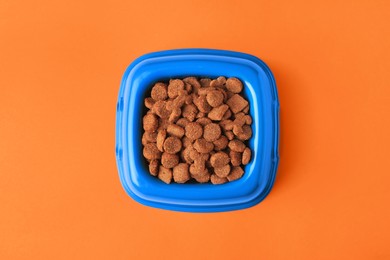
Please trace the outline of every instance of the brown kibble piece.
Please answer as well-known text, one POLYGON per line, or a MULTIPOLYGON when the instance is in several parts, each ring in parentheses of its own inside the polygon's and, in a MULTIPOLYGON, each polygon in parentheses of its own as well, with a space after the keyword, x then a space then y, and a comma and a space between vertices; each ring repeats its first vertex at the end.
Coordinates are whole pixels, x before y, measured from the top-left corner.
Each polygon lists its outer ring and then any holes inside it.
POLYGON ((209 123, 211 124, 208 124, 204 127, 203 136, 205 140, 209 142, 213 142, 217 140, 221 135, 221 129, 219 125, 214 123, 209 123))
POLYGON ((211 90, 213 91, 209 91, 206 96, 206 99, 208 103, 211 107, 217 107, 221 105, 223 101, 224 97, 221 91, 217 90, 211 90))
POLYGON ((197 118, 196 122, 203 126, 203 127, 213 122, 208 118, 207 117, 203 117, 198 119, 197 118))
POLYGON ((164 129, 162 130, 160 130, 157 135, 156 142, 157 142, 157 146, 158 150, 162 152, 164 151, 163 146, 165 140, 167 135, 167 131, 164 129))
POLYGON ((242 111, 246 114, 248 114, 249 110, 249 105, 245 107, 242 111))
POLYGON ((217 168, 223 167, 224 166, 230 162, 230 159, 228 155, 224 152, 218 152, 214 154, 210 157, 210 162, 212 166, 212 167, 217 168))
POLYGON ((235 120, 233 121, 235 125, 243 126, 244 125, 246 121, 246 117, 245 117, 246 115, 242 112, 240 112, 235 115, 235 120))
POLYGON ((242 153, 246 147, 244 143, 241 141, 236 139, 229 141, 228 147, 233 151, 242 153))
POLYGON ((232 131, 225 131, 225 136, 229 139, 227 140, 231 140, 230 141, 234 139, 234 135, 232 131))
POLYGON ((172 168, 178 164, 179 162, 179 156, 175 154, 171 154, 166 152, 164 152, 161 157, 161 164, 166 168, 172 168))
POLYGON ((172 170, 164 167, 162 166, 159 167, 158 178, 167 184, 169 184, 172 180, 172 170))
POLYGON ((230 164, 226 164, 226 165, 219 168, 214 168, 214 173, 220 177, 223 178, 228 176, 230 172, 231 169, 230 164))
POLYGON ((232 149, 229 153, 229 155, 231 159, 231 163, 233 166, 237 166, 241 165, 242 161, 242 154, 238 152, 232 151, 232 149))
POLYGON ((168 120, 171 123, 177 122, 176 121, 181 115, 181 109, 179 108, 174 108, 171 113, 168 120))
POLYGON ((229 108, 228 105, 224 104, 221 105, 221 106, 213 108, 208 114, 208 116, 211 120, 220 121, 225 113, 228 109, 229 108))
POLYGON ((178 95, 173 101, 172 104, 173 108, 181 108, 185 103, 187 96, 186 94, 182 94, 178 95))
POLYGON ((183 183, 187 182, 190 178, 189 169, 188 164, 184 163, 181 163, 179 164, 173 168, 173 178, 175 182, 179 183, 183 183))
POLYGON ((156 143, 149 143, 145 145, 143 150, 143 154, 145 158, 151 160, 156 159, 160 159, 161 157, 161 153, 157 148, 156 143))
POLYGON ((232 77, 228 79, 227 78, 226 84, 226 88, 230 91, 234 93, 240 93, 242 90, 243 86, 242 82, 239 79, 232 77))
POLYGON ((162 100, 158 101, 153 105, 152 112, 159 116, 161 118, 168 118, 170 115, 171 111, 167 109, 166 105, 166 101, 160 101, 162 100))
POLYGON ((182 144, 184 148, 188 147, 190 144, 191 146, 193 141, 189 138, 185 136, 183 136, 182 139, 182 144))
POLYGON ((195 122, 190 122, 192 123, 187 124, 185 128, 185 135, 192 140, 195 140, 201 137, 203 133, 203 129, 202 127, 199 123, 195 122))
POLYGON ((191 155, 192 155, 195 150, 196 153, 196 151, 191 144, 190 146, 188 146, 183 150, 181 155, 184 161, 189 164, 193 162, 194 160, 191 155))
POLYGON ((175 124, 184 128, 185 128, 185 127, 190 121, 186 118, 181 118, 177 120, 175 124))
POLYGON ((171 154, 174 154, 180 151, 182 147, 182 144, 180 139, 176 137, 168 137, 165 141, 163 147, 164 147, 164 151, 171 154))
POLYGON ((230 91, 226 91, 227 97, 227 99, 229 99, 236 94, 230 91))
POLYGON ((248 147, 243 151, 242 158, 242 163, 243 165, 247 165, 249 162, 251 158, 251 151, 248 147))
POLYGON ((197 89, 201 88, 201 84, 200 83, 197 79, 198 78, 192 77, 186 77, 188 78, 184 78, 183 81, 189 84, 193 87, 192 90, 192 91, 196 93, 197 91, 197 89))
POLYGON ((159 161, 155 159, 151 160, 151 161, 149 165, 149 171, 151 175, 156 176, 157 176, 159 168, 159 161))
POLYGON ((183 117, 187 118, 188 120, 192 122, 195 119, 198 112, 198 111, 195 105, 193 104, 187 104, 189 105, 184 105, 184 107, 182 113, 183 117))
POLYGON ((178 79, 171 79, 168 86, 168 94, 169 98, 175 98, 179 95, 179 91, 182 90, 184 90, 184 82, 182 80, 178 79))
POLYGON ((252 117, 250 115, 246 115, 245 118, 245 124, 250 125, 252 124, 252 117))
POLYGON ((245 125, 240 129, 243 131, 237 131, 237 135, 236 135, 238 139, 244 141, 249 140, 252 136, 252 130, 250 126, 249 125, 245 125))
POLYGON ((214 144, 211 142, 206 141, 204 138, 200 138, 202 139, 197 139, 193 145, 197 152, 198 151, 200 153, 207 153, 211 152, 214 148, 214 144))
POLYGON ((226 136, 222 135, 218 139, 213 142, 214 146, 214 150, 218 151, 222 150, 226 148, 228 144, 228 140, 226 136))
POLYGON ((167 118, 159 118, 159 124, 158 131, 162 130, 166 130, 167 126, 170 124, 167 118))
POLYGON ((248 100, 247 102, 244 98, 237 94, 234 94, 231 98, 230 97, 226 103, 230 108, 233 113, 235 114, 239 112, 248 105, 248 100))
MULTIPOLYGON (((197 176, 204 175, 208 173, 208 172, 207 168, 198 165, 197 167, 195 164, 195 162, 189 166, 189 171, 192 177, 197 176)), ((202 162, 197 162, 200 163, 202 162)), ((203 164, 204 166, 204 163, 203 164)))
POLYGON ((149 109, 153 109, 152 108, 155 103, 155 100, 150 97, 149 97, 145 99, 144 102, 145 106, 149 109))
POLYGON ((226 131, 226 130, 228 131, 232 130, 234 125, 232 120, 228 119, 224 119, 226 120, 222 120, 220 123, 221 128, 226 131))
POLYGON ((145 143, 149 143, 151 142, 155 143, 157 138, 157 132, 144 132, 143 136, 142 138, 147 142, 145 143))
POLYGON ((209 87, 211 82, 211 79, 209 78, 201 78, 200 81, 201 86, 204 87, 209 87))
POLYGON ((206 113, 210 112, 211 108, 211 107, 208 103, 205 95, 201 95, 193 99, 193 102, 196 106, 200 112, 206 113))
POLYGON ((211 91, 216 90, 216 88, 212 87, 203 87, 199 89, 197 94, 199 95, 203 95, 205 96, 211 91))
POLYGON ((207 170, 207 168, 204 173, 205 174, 197 175, 192 175, 192 176, 197 182, 201 183, 205 183, 209 181, 210 179, 210 174, 207 170))
POLYGON ((202 118, 204 118, 206 114, 207 113, 199 112, 196 117, 197 119, 202 118))
POLYGON ((226 178, 222 178, 216 175, 217 174, 212 174, 210 178, 211 183, 216 184, 222 184, 227 182, 229 180, 226 178))
POLYGON ((192 85, 188 83, 185 82, 185 87, 184 88, 188 93, 192 92, 192 85))
POLYGON ((222 118, 222 120, 226 120, 230 118, 231 118, 232 114, 231 110, 229 108, 225 113, 222 118))
POLYGON ((155 101, 164 100, 168 98, 167 88, 166 84, 159 82, 155 84, 151 91, 151 96, 155 101))
POLYGON ((157 117, 153 114, 148 114, 143 117, 143 127, 145 131, 153 132, 157 130, 158 126, 158 121, 157 117))
POLYGON ((239 167, 233 167, 233 168, 230 173, 227 177, 227 178, 229 181, 233 181, 238 179, 241 178, 244 173, 243 169, 242 168, 238 166, 239 167))
POLYGON ((170 124, 167 128, 167 133, 171 135, 172 136, 179 137, 177 138, 182 138, 184 136, 185 132, 183 128, 179 126, 174 124, 170 124))

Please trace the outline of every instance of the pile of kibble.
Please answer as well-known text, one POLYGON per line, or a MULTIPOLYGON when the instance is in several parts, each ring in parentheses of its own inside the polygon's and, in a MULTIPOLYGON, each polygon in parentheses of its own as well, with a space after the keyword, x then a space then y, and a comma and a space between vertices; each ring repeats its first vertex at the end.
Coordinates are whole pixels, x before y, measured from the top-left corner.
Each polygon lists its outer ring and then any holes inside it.
POLYGON ((142 137, 143 154, 149 164, 149 170, 150 174, 169 184, 173 180, 178 183, 184 183, 192 179, 203 184, 210 181, 214 184, 220 184, 241 178, 244 173, 242 166, 248 164, 251 158, 251 152, 246 143, 252 136, 252 119, 249 113, 249 105, 247 100, 240 94, 243 88, 242 82, 238 79, 233 77, 227 79, 221 76, 215 79, 190 77, 182 79, 171 79, 169 83, 159 82, 155 83, 151 91, 151 95, 144 100, 145 106, 149 109, 143 119, 143 127, 145 131, 142 137))

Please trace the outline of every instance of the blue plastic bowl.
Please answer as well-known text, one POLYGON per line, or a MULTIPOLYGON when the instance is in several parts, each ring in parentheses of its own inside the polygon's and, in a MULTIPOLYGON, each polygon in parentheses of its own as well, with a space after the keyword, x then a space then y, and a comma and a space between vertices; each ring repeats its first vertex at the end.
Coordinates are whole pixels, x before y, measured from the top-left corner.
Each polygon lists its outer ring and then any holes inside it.
POLYGON ((273 186, 279 159, 278 153, 279 131, 279 105, 274 77, 268 67, 259 59, 251 55, 229 51, 205 49, 180 49, 152 53, 144 55, 135 60, 127 69, 122 79, 117 106, 116 125, 116 156, 120 179, 125 191, 136 201, 142 204, 163 209, 192 212, 217 212, 242 209, 256 205, 266 197, 273 186), (149 174, 147 164, 143 157, 141 139, 143 133, 142 124, 142 118, 145 112, 144 98, 150 95, 151 85, 157 81, 190 76, 209 77, 214 78, 222 75, 228 77, 238 77, 244 84, 244 95, 249 102, 250 108, 249 112, 253 119, 252 129, 254 134, 249 141, 249 145, 252 151, 252 158, 249 164, 245 166, 243 178, 223 185, 204 184, 180 184, 172 183, 168 185, 149 174))

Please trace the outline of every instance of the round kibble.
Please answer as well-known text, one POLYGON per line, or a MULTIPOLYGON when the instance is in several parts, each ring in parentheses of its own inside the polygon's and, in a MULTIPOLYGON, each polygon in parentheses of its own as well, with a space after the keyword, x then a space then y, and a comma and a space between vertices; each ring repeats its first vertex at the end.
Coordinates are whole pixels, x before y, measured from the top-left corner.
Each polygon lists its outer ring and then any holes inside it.
POLYGON ((230 172, 231 169, 230 164, 226 164, 226 165, 219 168, 214 168, 214 173, 220 177, 223 178, 228 176, 230 172))
POLYGON ((233 168, 230 173, 227 177, 227 178, 229 181, 233 181, 238 179, 241 178, 244 173, 243 169, 242 168, 238 166, 239 167, 233 167, 233 168))
POLYGON ((204 173, 199 175, 196 175, 192 176, 197 182, 201 183, 205 183, 209 181, 210 179, 210 174, 207 170, 207 168, 204 173))
POLYGON ((157 148, 156 143, 149 143, 145 145, 143 150, 143 154, 145 158, 151 160, 156 159, 160 159, 161 155, 161 153, 157 148))
POLYGON ((212 151, 214 147, 214 144, 211 142, 206 141, 204 138, 200 138, 202 139, 197 139, 194 144, 194 148, 200 153, 208 153, 212 151))
POLYGON ((217 140, 221 135, 221 129, 219 125, 214 123, 210 123, 212 124, 208 124, 204 127, 203 136, 206 141, 212 142, 217 140))
POLYGON ((143 137, 147 143, 153 142, 154 143, 156 142, 157 136, 157 132, 144 132, 143 137))
POLYGON ((221 135, 219 139, 218 139, 213 142, 214 146, 214 148, 217 152, 218 151, 225 149, 227 146, 229 141, 228 140, 226 136, 222 135, 221 135))
POLYGON ((235 139, 233 140, 231 140, 228 145, 231 150, 236 152, 240 152, 242 153, 246 147, 244 143, 242 141, 235 139))
POLYGON ((217 168, 223 167, 224 166, 230 162, 230 159, 228 155, 224 152, 218 152, 214 154, 210 157, 210 162, 212 166, 212 167, 217 168))
POLYGON ((179 183, 183 183, 187 182, 190 178, 189 169, 188 164, 184 163, 181 163, 179 164, 173 168, 173 178, 175 182, 179 183))
POLYGON ((226 178, 222 178, 216 175, 217 174, 213 174, 210 176, 210 180, 212 184, 222 184, 227 182, 229 180, 226 178))
POLYGON ((158 101, 159 100, 164 100, 168 98, 167 88, 166 84, 159 82, 155 84, 151 91, 151 96, 154 100, 158 101))
POLYGON ((193 123, 188 123, 185 128, 185 135, 192 140, 194 140, 198 139, 202 136, 203 132, 203 128, 202 127, 199 123, 195 122, 191 122, 193 123))
POLYGON ((226 84, 226 88, 230 91, 234 93, 239 93, 241 92, 243 88, 243 84, 242 83, 239 79, 233 77, 228 79, 227 78, 226 84))
POLYGON ((170 80, 168 87, 168 94, 169 98, 175 98, 179 95, 179 91, 182 90, 184 90, 184 82, 182 80, 178 79, 172 79, 174 80, 170 80))
POLYGON ((176 166, 179 162, 179 156, 175 154, 171 154, 166 152, 164 152, 161 157, 161 164, 166 168, 172 168, 176 166))
POLYGON ((153 114, 148 114, 143 117, 143 127, 145 131, 153 132, 157 130, 158 126, 158 121, 157 117, 153 114))
POLYGON ((224 97, 221 91, 215 90, 211 90, 213 91, 209 91, 206 96, 206 99, 208 103, 211 107, 217 107, 222 104, 224 97))
POLYGON ((163 147, 165 152, 172 154, 174 154, 180 151, 182 147, 182 143, 180 139, 176 137, 168 137, 164 142, 164 143, 163 147))

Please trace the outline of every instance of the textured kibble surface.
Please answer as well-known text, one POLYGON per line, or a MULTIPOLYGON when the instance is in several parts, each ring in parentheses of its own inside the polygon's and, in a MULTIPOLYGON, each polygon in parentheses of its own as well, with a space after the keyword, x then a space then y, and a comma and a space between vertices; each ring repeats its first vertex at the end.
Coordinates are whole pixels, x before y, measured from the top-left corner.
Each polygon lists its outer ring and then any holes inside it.
POLYGON ((244 87, 243 83, 236 77, 226 78, 222 76, 214 79, 206 78, 189 77, 182 79, 171 79, 166 82, 156 82, 151 88, 150 96, 145 98, 144 103, 147 110, 143 118, 142 126, 144 131, 142 135, 143 155, 148 163, 149 173, 167 184, 172 182, 181 183, 192 182, 222 184, 239 179, 245 174, 245 165, 251 162, 252 152, 248 146, 248 141, 252 136, 252 118, 249 114, 250 105, 241 93, 244 87))

